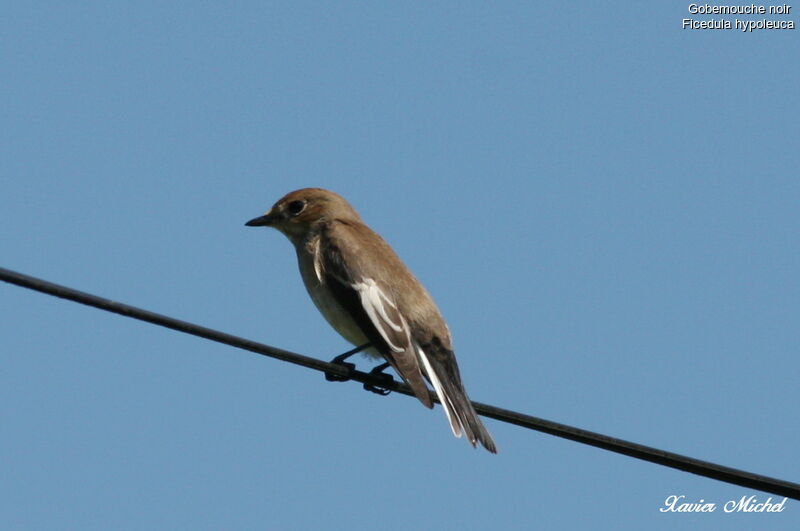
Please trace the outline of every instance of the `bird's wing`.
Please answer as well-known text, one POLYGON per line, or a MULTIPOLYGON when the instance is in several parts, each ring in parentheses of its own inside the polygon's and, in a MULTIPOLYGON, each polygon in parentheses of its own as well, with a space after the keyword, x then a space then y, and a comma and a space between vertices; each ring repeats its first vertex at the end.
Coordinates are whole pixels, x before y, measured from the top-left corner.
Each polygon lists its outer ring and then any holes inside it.
POLYGON ((428 407, 432 407, 430 392, 424 381, 407 320, 399 310, 383 278, 385 271, 376 270, 371 264, 382 263, 373 259, 370 254, 382 251, 378 247, 371 245, 369 241, 355 240, 349 236, 346 244, 334 234, 330 234, 320 253, 320 281, 327 285, 341 306, 353 319, 376 350, 380 352, 411 388, 418 399, 428 407))

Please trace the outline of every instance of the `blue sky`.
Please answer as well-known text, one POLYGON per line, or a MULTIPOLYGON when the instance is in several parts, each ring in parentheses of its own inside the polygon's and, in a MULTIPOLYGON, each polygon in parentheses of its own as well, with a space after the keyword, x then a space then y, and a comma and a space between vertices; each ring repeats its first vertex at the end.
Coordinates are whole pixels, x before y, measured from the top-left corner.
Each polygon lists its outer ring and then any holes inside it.
MULTIPOLYGON (((6 5, 0 27, 1 108, 0 149, 0 266, 325 360, 349 347, 317 314, 301 284, 290 244, 277 232, 243 227, 286 192, 309 185, 330 188, 348 198, 366 221, 389 241, 435 297, 451 328, 466 387, 476 400, 762 474, 798 482, 800 377, 799 126, 798 31, 681 31, 688 3, 283 2, 58 4, 25 2, 6 5)), ((386 529, 719 529, 798 529, 800 505, 790 501, 781 514, 663 515, 657 510, 671 494, 719 503, 758 493, 488 420, 500 453, 494 457, 452 437, 442 414, 403 396, 378 397, 353 384, 328 384, 318 373, 4 284, 0 288, 0 525, 7 529, 359 529, 379 525, 386 529)))

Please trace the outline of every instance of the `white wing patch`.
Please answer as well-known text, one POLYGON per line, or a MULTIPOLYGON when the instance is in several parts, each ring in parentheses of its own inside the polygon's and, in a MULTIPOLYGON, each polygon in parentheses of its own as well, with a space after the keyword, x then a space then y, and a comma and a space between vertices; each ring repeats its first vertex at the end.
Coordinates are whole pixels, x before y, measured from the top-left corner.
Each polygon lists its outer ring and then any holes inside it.
POLYGON ((318 281, 321 285, 323 283, 322 268, 322 254, 319 252, 320 248, 320 241, 318 237, 314 242, 312 247, 313 265, 314 270, 318 281))
POLYGON ((455 437, 460 438, 462 434, 462 421, 458 414, 457 410, 451 400, 446 394, 439 378, 430 363, 424 351, 417 345, 417 351, 425 372, 433 386, 442 407, 445 413, 452 431, 455 437))
POLYGON ((361 304, 383 339, 394 352, 402 352, 406 349, 394 344, 390 339, 385 327, 387 326, 397 332, 401 332, 406 328, 406 335, 408 338, 408 333, 405 321, 399 313, 396 306, 383 292, 373 279, 367 279, 353 284, 353 288, 359 293, 361 304), (396 323, 388 316, 385 304, 388 304, 397 314, 401 323, 396 323))

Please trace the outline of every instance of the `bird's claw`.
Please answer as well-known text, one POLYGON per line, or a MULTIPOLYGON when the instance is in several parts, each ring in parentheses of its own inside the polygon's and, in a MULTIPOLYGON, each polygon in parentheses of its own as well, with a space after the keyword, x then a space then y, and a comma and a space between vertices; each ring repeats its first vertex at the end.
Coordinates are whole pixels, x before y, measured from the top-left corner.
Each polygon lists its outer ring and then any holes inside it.
POLYGON ((348 376, 342 376, 327 372, 324 373, 327 381, 336 381, 338 382, 349 381, 356 366, 352 363, 345 362, 345 360, 357 353, 362 351, 370 347, 369 343, 359 346, 333 358, 329 363, 342 366, 347 370, 348 376))
POLYGON ((348 376, 342 376, 328 372, 324 372, 326 381, 339 382, 348 381, 351 379, 350 376, 355 369, 355 364, 334 359, 330 363, 344 367, 347 370, 348 376))
POLYGON ((364 389, 366 390, 382 396, 385 396, 391 393, 391 390, 378 387, 368 384, 364 384, 364 389))
POLYGON ((391 393, 391 389, 386 388, 393 384, 395 381, 393 377, 389 374, 382 372, 388 364, 384 364, 374 369, 370 372, 370 375, 378 379, 382 380, 382 382, 386 384, 386 387, 377 386, 366 382, 362 387, 366 390, 382 396, 385 396, 391 393))

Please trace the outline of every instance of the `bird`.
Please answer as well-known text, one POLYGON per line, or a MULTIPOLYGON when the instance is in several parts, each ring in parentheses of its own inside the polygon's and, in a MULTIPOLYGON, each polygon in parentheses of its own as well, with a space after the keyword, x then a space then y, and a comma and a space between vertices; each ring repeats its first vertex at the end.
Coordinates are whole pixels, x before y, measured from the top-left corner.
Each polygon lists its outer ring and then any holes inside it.
POLYGON ((479 443, 491 453, 497 453, 496 444, 478 416, 464 388, 453 349, 450 331, 432 297, 383 238, 367 226, 353 207, 340 195, 322 188, 303 188, 289 193, 280 199, 263 215, 246 222, 248 227, 272 227, 285 235, 294 246, 302 279, 313 302, 327 322, 347 341, 358 347, 335 360, 362 349, 368 357, 386 360, 378 369, 390 365, 409 386, 418 400, 429 409, 433 407, 432 392, 438 398, 455 437, 463 435, 474 448, 479 443))

